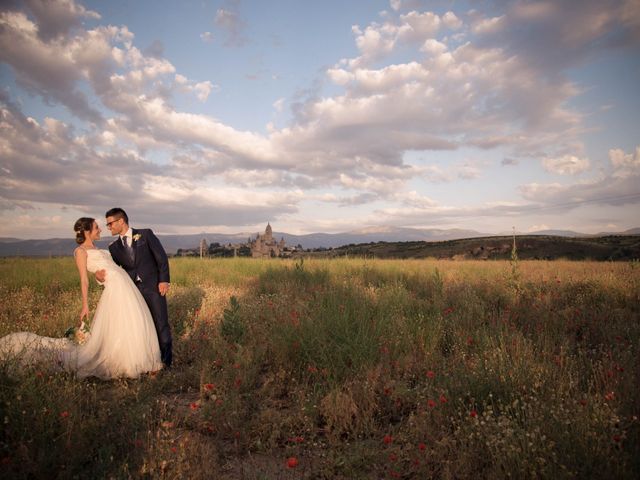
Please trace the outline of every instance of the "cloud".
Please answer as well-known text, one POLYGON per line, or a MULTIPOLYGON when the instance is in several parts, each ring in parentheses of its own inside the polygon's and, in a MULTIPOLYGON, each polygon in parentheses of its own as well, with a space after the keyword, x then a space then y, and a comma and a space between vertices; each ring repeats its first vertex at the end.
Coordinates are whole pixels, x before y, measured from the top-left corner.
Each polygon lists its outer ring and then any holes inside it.
POLYGON ((473 32, 477 34, 494 34, 502 31, 505 27, 506 20, 505 15, 502 15, 498 17, 480 19, 472 28, 473 32))
MULTIPOLYGON (((525 215, 550 214, 561 214, 584 207, 589 208, 596 206, 637 207, 640 203, 640 165, 638 161, 640 154, 638 146, 633 154, 628 154, 621 150, 611 150, 610 159, 614 169, 612 174, 570 184, 551 183, 547 184, 533 183, 522 185, 518 188, 524 200, 520 202, 507 202, 487 203, 483 205, 455 207, 443 205, 435 201, 412 202, 410 197, 397 194, 396 199, 402 202, 402 206, 384 208, 376 211, 368 218, 363 219, 363 222, 373 222, 377 224, 402 225, 424 225, 427 217, 429 224, 448 223, 470 219, 485 218, 489 219, 506 217, 521 218, 525 215), (624 176, 617 175, 621 171, 625 171, 624 176)), ((530 231, 544 229, 545 225, 532 226, 530 231)))
POLYGON ((212 91, 216 91, 220 88, 209 81, 201 82, 197 83, 191 82, 185 77, 179 74, 175 74, 175 83, 179 86, 179 90, 190 93, 194 93, 201 102, 205 102, 212 91))
POLYGON ((161 41, 156 39, 143 51, 144 55, 160 59, 164 56, 164 46, 161 41))
POLYGON ((278 112, 282 112, 283 110, 284 104, 286 100, 284 99, 286 98, 280 98, 274 102, 273 105, 275 111, 278 112))
POLYGON ((214 36, 211 32, 207 31, 200 34, 200 36, 201 40, 206 43, 210 43, 213 42, 214 38, 214 36))
POLYGON ((82 18, 93 19, 100 19, 101 17, 98 13, 87 9, 83 6, 76 3, 72 0, 59 0, 55 1, 39 0, 24 0, 28 10, 35 18, 38 25, 38 34, 41 39, 45 41, 51 40, 68 34, 70 30, 81 25, 82 18))
POLYGON ((557 71, 581 63, 599 51, 605 51, 611 48, 636 48, 640 42, 640 10, 635 0, 574 0, 558 2, 551 0, 544 0, 535 2, 520 1, 508 3, 505 14, 499 17, 486 17, 478 16, 474 21, 474 32, 480 36, 481 45, 494 46, 503 46, 510 55, 516 55, 536 68, 557 71))
POLYGON ((363 30, 357 25, 352 26, 352 32, 355 36, 356 45, 361 54, 360 56, 346 61, 349 67, 353 69, 368 67, 390 55, 398 45, 421 44, 433 37, 444 27, 453 30, 459 29, 463 24, 453 12, 446 12, 442 17, 432 12, 422 12, 412 11, 399 17, 398 21, 387 21, 382 24, 373 22, 363 30))
POLYGON ((302 195, 298 189, 284 193, 257 192, 217 186, 213 187, 202 182, 208 175, 179 176, 178 166, 161 166, 142 157, 135 151, 113 144, 104 152, 101 147, 105 144, 104 138, 89 138, 85 135, 78 135, 72 127, 58 120, 47 118, 42 124, 21 114, 15 105, 0 98, 0 125, 3 135, 0 139, 0 155, 4 174, 0 178, 0 195, 2 209, 32 209, 34 204, 63 204, 79 209, 102 211, 115 202, 128 205, 128 209, 138 213, 142 219, 151 217, 159 211, 163 212, 162 221, 176 225, 245 225, 276 218, 280 215, 295 212, 302 195))
POLYGON ((590 163, 588 159, 583 157, 578 157, 574 155, 562 155, 564 156, 553 158, 544 158, 542 161, 543 167, 550 172, 563 175, 573 175, 581 173, 589 169, 590 163))
POLYGON ((74 40, 66 40, 45 42, 38 36, 39 30, 37 25, 31 22, 24 12, 2 11, 0 15, 0 61, 11 65, 16 75, 16 81, 28 91, 41 95, 46 102, 51 103, 59 102, 66 106, 75 114, 94 123, 100 123, 102 119, 100 113, 90 106, 87 96, 75 86, 83 77, 82 70, 76 67, 74 56, 78 59, 79 53, 74 47, 74 40))
MULTIPOLYGON (((188 79, 165 57, 160 41, 141 51, 134 45, 134 34, 125 26, 89 26, 100 16, 69 0, 33 1, 21 9, 0 9, 0 61, 9 66, 19 85, 53 105, 63 105, 82 122, 29 118, 5 91, 0 97, 1 155, 0 205, 20 209, 36 203, 68 203, 77 207, 110 205, 115 197, 135 207, 143 215, 167 210, 167 220, 183 225, 193 222, 240 224, 263 221, 266 215, 295 214, 301 202, 311 199, 341 205, 361 205, 383 200, 397 206, 378 210, 372 217, 417 222, 421 218, 448 219, 468 216, 515 215, 533 207, 610 198, 635 193, 640 153, 612 149, 609 154, 611 173, 572 184, 525 184, 519 190, 524 202, 452 209, 417 191, 414 183, 439 183, 480 178, 486 166, 478 162, 456 160, 444 165, 407 164, 407 152, 427 153, 467 148, 499 151, 506 167, 528 158, 540 158, 547 172, 573 176, 590 169, 583 152, 584 115, 570 106, 584 89, 567 78, 567 69, 594 52, 634 45, 638 15, 631 2, 587 1, 583 10, 570 2, 508 2, 492 15, 411 10, 420 3, 394 1, 380 21, 352 28, 357 53, 326 68, 326 75, 303 92, 273 102, 274 117, 290 104, 294 120, 281 129, 272 123, 267 134, 236 129, 213 115, 178 110, 174 97, 186 93, 204 102, 219 88, 209 79, 188 79), (113 183, 96 186, 96 178, 113 178, 113 183), (568 28, 583 21, 585 29, 568 28), (47 7, 55 10, 50 18, 45 15, 47 7), (542 50, 553 50, 545 60, 542 50), (331 196, 320 193, 331 186, 331 196)), ((215 13, 216 34, 229 46, 241 46, 247 42, 237 3, 226 4, 215 13)), ((211 42, 214 34, 205 31, 200 39, 211 42)))
POLYGON ((548 225, 544 224, 540 224, 538 225, 534 225, 530 226, 527 230, 529 232, 535 232, 549 230, 550 228, 548 225))
POLYGON ((227 38, 224 43, 225 46, 240 47, 245 45, 248 41, 245 35, 245 24, 238 14, 238 13, 229 9, 221 8, 217 10, 214 21, 215 25, 221 29, 227 34, 227 38))
MULTIPOLYGON (((536 71, 499 49, 481 49, 468 42, 451 50, 442 39, 429 38, 419 43, 425 55, 421 60, 384 66, 376 69, 363 67, 360 61, 345 60, 327 70, 327 79, 345 90, 343 94, 325 98, 312 98, 303 105, 304 116, 298 116, 298 125, 272 134, 273 145, 286 152, 294 152, 304 157, 317 156, 316 152, 325 152, 322 162, 324 172, 339 160, 341 168, 360 168, 363 164, 359 159, 365 158, 370 162, 388 165, 399 165, 404 151, 455 149, 465 145, 487 148, 508 147, 519 156, 536 154, 545 149, 567 150, 574 140, 581 116, 566 108, 567 100, 579 92, 572 84, 557 76, 545 78, 544 73, 536 71), (329 154, 325 145, 332 145, 329 154)), ((371 24, 358 38, 370 37, 378 40, 404 29, 418 30, 401 19, 398 24, 371 24)), ((434 15, 421 15, 434 29, 439 23, 434 15)), ((477 172, 467 169, 461 176, 477 176, 477 172)))
POLYGON ((598 177, 567 185, 558 183, 545 184, 535 183, 526 184, 518 187, 524 199, 547 205, 569 208, 587 204, 611 205, 615 206, 640 204, 640 171, 639 152, 640 146, 637 146, 634 154, 628 154, 619 149, 614 149, 609 152, 609 157, 614 171, 608 175, 602 174, 598 177))
POLYGON ((626 178, 631 176, 640 175, 640 146, 637 146, 634 152, 630 154, 628 154, 621 149, 611 149, 609 152, 609 158, 614 170, 613 176, 616 178, 626 178))

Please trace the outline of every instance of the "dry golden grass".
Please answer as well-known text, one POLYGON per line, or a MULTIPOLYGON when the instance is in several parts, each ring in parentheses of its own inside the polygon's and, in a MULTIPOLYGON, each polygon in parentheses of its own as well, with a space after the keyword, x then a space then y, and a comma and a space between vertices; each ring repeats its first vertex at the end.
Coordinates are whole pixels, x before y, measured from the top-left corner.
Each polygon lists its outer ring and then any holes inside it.
MULTIPOLYGON (((383 261, 356 259, 281 261, 173 259, 169 308, 175 340, 175 367, 157 377, 137 380, 83 381, 36 366, 14 377, 6 364, 0 367, 0 399, 3 427, 0 437, 0 474, 5 478, 77 477, 102 478, 505 478, 636 478, 640 471, 640 397, 640 266, 636 263, 554 262, 505 262, 414 260, 383 261)), ((0 259, 0 336, 20 329, 57 337, 74 322, 80 308, 76 271, 71 259, 35 260, 0 259)), ((91 303, 96 304, 100 287, 91 286, 91 303)))

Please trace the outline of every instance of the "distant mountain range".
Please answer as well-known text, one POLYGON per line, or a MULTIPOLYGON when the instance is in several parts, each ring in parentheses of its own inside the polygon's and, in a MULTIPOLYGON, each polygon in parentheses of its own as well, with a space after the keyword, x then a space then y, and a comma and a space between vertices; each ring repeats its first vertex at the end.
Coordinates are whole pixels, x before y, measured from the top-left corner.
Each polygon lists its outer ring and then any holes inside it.
MULTIPOLYGON (((511 235, 511 231, 493 235, 472 230, 454 229, 423 229, 388 227, 370 227, 348 232, 332 234, 324 233, 316 233, 304 235, 295 235, 282 232, 274 232, 273 236, 277 239, 283 238, 288 245, 296 246, 300 245, 305 249, 334 248, 347 245, 377 242, 415 242, 419 241, 434 242, 472 238, 511 235)), ((38 240, 25 240, 13 238, 0 238, 0 256, 60 256, 71 255, 76 245, 73 238, 58 238, 38 240)), ((257 232, 232 234, 206 233, 183 235, 158 235, 168 254, 175 254, 178 249, 186 249, 197 248, 203 238, 209 243, 231 244, 243 243, 256 236, 257 232)), ((526 235, 538 235, 583 238, 617 235, 640 235, 640 228, 635 228, 622 232, 605 232, 593 235, 570 231, 556 230, 547 230, 535 232, 527 232, 526 235)), ((98 242, 99 248, 106 248, 114 237, 109 237, 98 242)), ((525 233, 515 232, 520 236, 525 233)))

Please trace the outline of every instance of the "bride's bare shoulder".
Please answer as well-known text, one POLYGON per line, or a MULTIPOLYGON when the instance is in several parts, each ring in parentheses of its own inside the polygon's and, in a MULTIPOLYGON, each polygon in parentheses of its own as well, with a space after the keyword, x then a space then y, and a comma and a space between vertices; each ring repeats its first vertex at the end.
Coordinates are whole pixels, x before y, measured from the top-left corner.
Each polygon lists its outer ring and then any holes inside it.
POLYGON ((74 257, 78 258, 78 256, 87 258, 87 250, 81 246, 78 246, 74 251, 74 257))

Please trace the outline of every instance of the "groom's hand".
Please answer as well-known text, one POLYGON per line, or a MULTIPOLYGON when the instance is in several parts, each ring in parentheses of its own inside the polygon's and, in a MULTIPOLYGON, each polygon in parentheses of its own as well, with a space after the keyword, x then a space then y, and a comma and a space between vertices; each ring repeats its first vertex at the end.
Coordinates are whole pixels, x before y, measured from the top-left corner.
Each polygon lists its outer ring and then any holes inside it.
POLYGON ((158 289, 161 296, 165 296, 169 290, 170 286, 170 284, 166 282, 160 282, 158 285, 158 289))
POLYGON ((100 283, 104 283, 106 276, 106 271, 104 269, 96 271, 95 276, 96 280, 100 283))

